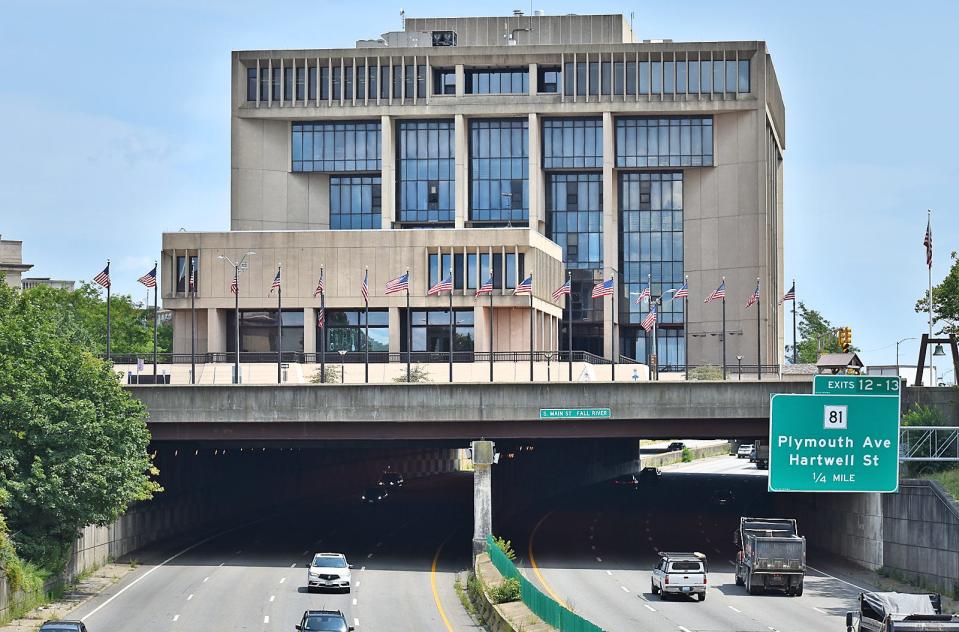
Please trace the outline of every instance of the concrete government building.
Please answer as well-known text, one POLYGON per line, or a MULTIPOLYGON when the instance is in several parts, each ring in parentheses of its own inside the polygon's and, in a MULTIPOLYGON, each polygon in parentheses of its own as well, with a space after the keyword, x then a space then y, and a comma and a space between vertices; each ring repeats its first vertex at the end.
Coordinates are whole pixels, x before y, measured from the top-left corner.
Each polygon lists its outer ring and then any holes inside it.
POLYGON ((571 325, 573 350, 647 363, 653 339, 641 326, 649 305, 635 302, 651 274, 653 296, 689 281, 688 322, 684 322, 683 300, 667 302, 659 311, 657 356, 661 371, 681 371, 688 355, 689 365, 721 363, 721 305, 702 301, 726 276, 728 360, 757 364, 757 308, 744 305, 761 279, 761 363, 781 363, 784 322, 776 301, 783 293, 782 156, 785 146, 785 110, 773 65, 764 41, 687 42, 636 39, 627 19, 619 15, 525 15, 518 11, 507 17, 405 18, 403 30, 356 43, 355 49, 258 50, 232 53, 231 152, 231 227, 223 232, 175 232, 163 234, 161 282, 164 307, 174 312, 176 354, 191 352, 190 273, 196 271, 197 353, 222 353, 236 350, 232 266, 220 254, 235 260, 254 250, 239 278, 240 351, 276 353, 280 325, 283 351, 302 353, 306 363, 325 346, 331 360, 365 350, 362 280, 369 269, 369 347, 372 362, 406 353, 408 325, 414 353, 449 351, 449 296, 427 296, 427 289, 453 269, 456 352, 530 350, 530 297, 513 295, 513 287, 533 274, 533 348, 542 351, 566 350, 571 325), (410 270, 410 313, 405 294, 385 295, 385 283, 410 270), (318 298, 313 297, 322 265, 325 271, 326 329, 317 327, 318 298), (489 340, 489 297, 473 297, 492 269, 494 340, 489 340), (551 295, 565 280, 572 273, 571 313, 551 295), (614 277, 615 297, 590 299, 593 284, 614 277), (282 325, 270 287, 282 263, 282 325))

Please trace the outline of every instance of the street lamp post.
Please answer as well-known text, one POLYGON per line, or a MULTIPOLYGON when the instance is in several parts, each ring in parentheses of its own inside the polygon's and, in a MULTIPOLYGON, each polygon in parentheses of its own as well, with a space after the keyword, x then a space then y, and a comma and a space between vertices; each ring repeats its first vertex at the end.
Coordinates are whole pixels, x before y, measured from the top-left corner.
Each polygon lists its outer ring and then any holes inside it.
POLYGON ((345 355, 347 352, 344 348, 338 351, 341 358, 341 384, 345 382, 345 355))
POLYGON ((908 337, 897 341, 896 344, 896 363, 897 377, 899 376, 900 370, 900 362, 899 345, 903 342, 910 340, 915 340, 918 338, 912 337, 908 337))
POLYGON ((233 383, 240 384, 240 364, 239 301, 239 272, 246 269, 246 257, 255 255, 256 253, 248 250, 238 262, 235 262, 225 255, 219 255, 218 259, 227 261, 230 265, 234 267, 235 309, 235 357, 233 383))
POLYGON ((738 371, 738 378, 741 382, 742 372, 742 364, 743 356, 741 355, 737 355, 738 371))
POLYGON ((547 365, 547 382, 551 382, 550 363, 552 357, 552 353, 546 353, 547 365))

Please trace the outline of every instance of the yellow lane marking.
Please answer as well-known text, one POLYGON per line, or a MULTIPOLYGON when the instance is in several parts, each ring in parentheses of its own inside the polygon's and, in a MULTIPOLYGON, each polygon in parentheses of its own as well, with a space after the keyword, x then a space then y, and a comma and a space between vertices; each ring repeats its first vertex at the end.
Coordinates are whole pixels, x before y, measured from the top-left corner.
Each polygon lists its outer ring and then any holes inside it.
POLYGON ((532 569, 541 584, 551 598, 568 609, 570 609, 568 603, 560 598, 553 590, 541 572, 535 558, 533 547, 533 543, 535 536, 543 522, 553 513, 551 511, 543 516, 536 524, 531 532, 528 543, 528 555, 532 569))
POLYGON ((432 563, 430 577, 431 588, 434 602, 441 618, 448 632, 454 632, 454 629, 447 616, 441 602, 437 587, 436 574, 439 558, 444 547, 452 536, 451 533, 439 546, 436 551, 432 563))

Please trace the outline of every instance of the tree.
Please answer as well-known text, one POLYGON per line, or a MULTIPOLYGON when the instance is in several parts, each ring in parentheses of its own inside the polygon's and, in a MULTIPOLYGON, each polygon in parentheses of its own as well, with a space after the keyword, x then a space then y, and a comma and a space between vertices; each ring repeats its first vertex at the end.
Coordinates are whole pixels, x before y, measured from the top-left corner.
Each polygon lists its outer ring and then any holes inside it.
MULTIPOLYGON (((807 308, 803 302, 798 302, 798 310, 799 321, 797 325, 800 339, 797 343, 798 355, 797 362, 803 364, 815 364, 823 353, 842 353, 836 333, 836 328, 815 309, 807 308)), ((787 351, 787 356, 791 358, 791 347, 787 351)), ((853 351, 858 351, 857 347, 849 347, 853 351)))
MULTIPOLYGON (((15 547, 24 558, 52 569, 61 567, 79 530, 87 524, 107 524, 121 515, 132 503, 150 498, 160 489, 151 476, 157 474, 147 450, 149 439, 143 405, 125 392, 109 364, 91 353, 83 309, 59 314, 51 306, 49 292, 16 292, 0 283, 0 494, 15 547)), ((88 301, 89 295, 82 291, 72 297, 60 295, 56 298, 88 301)))
MULTIPOLYGON (((106 350, 106 303, 104 293, 100 288, 89 283, 83 283, 73 291, 40 286, 25 291, 31 302, 51 316, 61 321, 64 327, 76 331, 78 342, 93 353, 104 354, 106 350)), ((153 306, 146 308, 143 304, 137 303, 128 295, 112 295, 110 300, 111 316, 111 352, 119 354, 148 354, 153 352, 153 306)), ((158 339, 158 351, 162 353, 172 350, 172 323, 164 323, 159 326, 158 339)))
MULTIPOLYGON (((943 325, 935 333, 939 335, 959 334, 959 257, 954 250, 950 256, 952 264, 949 272, 940 284, 933 287, 933 308, 934 328, 941 323, 943 325)), ((928 313, 929 294, 927 289, 915 305, 915 311, 919 313, 928 313)))

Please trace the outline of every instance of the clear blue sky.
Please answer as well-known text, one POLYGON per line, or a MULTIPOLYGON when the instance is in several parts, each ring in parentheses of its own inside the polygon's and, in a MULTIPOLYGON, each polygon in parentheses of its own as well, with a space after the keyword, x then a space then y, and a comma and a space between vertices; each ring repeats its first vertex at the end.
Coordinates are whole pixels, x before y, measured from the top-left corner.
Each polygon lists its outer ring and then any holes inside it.
MULTIPOLYGON (((36 275, 89 280, 110 256, 117 289, 143 296, 134 280, 148 269, 159 252, 161 231, 224 230, 229 228, 229 88, 231 49, 338 47, 400 27, 400 7, 410 16, 449 15, 454 4, 443 2, 258 2, 214 0, 68 2, 5 0, 0 25, 0 54, 8 67, 0 86, 0 120, 4 121, 0 158, 0 234, 25 241, 24 254, 36 275)), ((935 280, 947 274, 949 250, 959 249, 959 134, 954 105, 959 101, 959 49, 954 44, 959 2, 809 2, 727 1, 690 0, 654 3, 554 2, 534 5, 550 13, 635 13, 634 27, 639 37, 681 40, 767 40, 786 102, 788 146, 785 154, 786 278, 797 277, 799 298, 822 312, 836 325, 850 325, 867 364, 894 363, 895 340, 924 332, 924 317, 913 312, 913 304, 927 284, 922 243, 926 208, 934 209, 935 280)), ((495 1, 481 4, 484 15, 503 15, 528 5, 495 1)), ((901 345, 904 361, 914 363, 917 347, 912 340, 901 345)))

